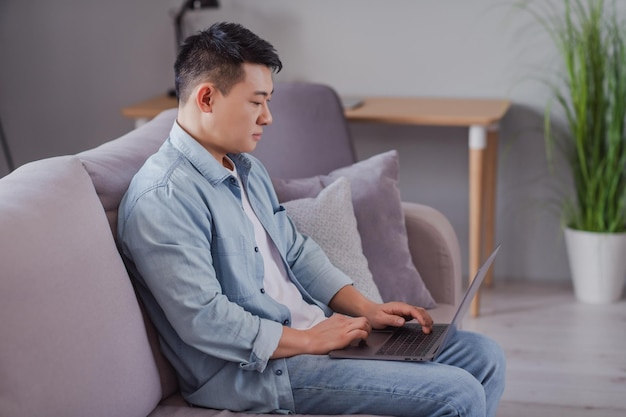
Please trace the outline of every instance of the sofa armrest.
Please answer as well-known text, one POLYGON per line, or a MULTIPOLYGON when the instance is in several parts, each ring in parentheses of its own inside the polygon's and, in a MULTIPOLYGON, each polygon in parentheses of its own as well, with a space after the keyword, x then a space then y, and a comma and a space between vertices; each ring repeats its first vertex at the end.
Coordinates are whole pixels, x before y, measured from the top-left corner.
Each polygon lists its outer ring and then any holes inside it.
POLYGON ((460 250, 457 237, 451 225, 445 216, 434 208, 416 203, 402 202, 404 212, 410 251, 413 261, 423 280, 435 300, 439 303, 455 305, 461 294, 462 279, 460 250))

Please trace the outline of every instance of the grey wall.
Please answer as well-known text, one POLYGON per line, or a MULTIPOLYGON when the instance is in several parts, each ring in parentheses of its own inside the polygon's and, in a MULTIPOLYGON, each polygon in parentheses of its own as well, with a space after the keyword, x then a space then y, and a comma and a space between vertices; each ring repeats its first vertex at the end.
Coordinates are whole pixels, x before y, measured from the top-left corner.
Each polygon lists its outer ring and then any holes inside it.
MULTIPOLYGON (((239 21, 276 45, 286 66, 276 80, 305 80, 331 84, 343 95, 375 95, 466 97, 496 97, 512 99, 514 106, 503 121, 499 157, 497 240, 505 244, 496 268, 497 279, 563 280, 569 276, 558 218, 547 209, 558 185, 548 176, 540 127, 543 108, 548 96, 545 88, 530 76, 555 66, 554 50, 527 15, 512 8, 512 1, 498 0, 262 0, 221 0, 221 10, 197 12, 187 20, 192 32, 218 20, 239 21)), ((121 116, 119 108, 162 93, 171 87, 174 46, 171 12, 183 2, 174 0, 32 0, 1 0, 0 5, 0 114, 17 165, 43 157, 74 153, 97 145, 131 130, 133 123, 121 116)), ((449 217, 460 238, 465 265, 467 259, 468 211, 467 135, 464 129, 361 124, 350 125, 360 159, 394 147, 401 155, 401 188, 404 199, 431 204, 449 217)), ((6 174, 4 159, 0 157, 0 175, 6 174)))

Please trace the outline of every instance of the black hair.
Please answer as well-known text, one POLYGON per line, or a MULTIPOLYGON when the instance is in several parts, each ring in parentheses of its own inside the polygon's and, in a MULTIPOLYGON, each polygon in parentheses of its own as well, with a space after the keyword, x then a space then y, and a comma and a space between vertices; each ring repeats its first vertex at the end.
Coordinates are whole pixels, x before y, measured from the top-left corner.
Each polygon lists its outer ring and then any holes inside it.
POLYGON ((200 82, 211 82, 219 89, 222 94, 227 95, 234 84, 242 80, 244 76, 243 64, 248 63, 264 65, 277 74, 282 68, 282 64, 275 49, 272 45, 241 25, 235 23, 221 22, 214 24, 207 29, 187 38, 182 45, 174 66, 175 72, 175 88, 178 99, 183 102, 187 100, 193 88, 200 82))

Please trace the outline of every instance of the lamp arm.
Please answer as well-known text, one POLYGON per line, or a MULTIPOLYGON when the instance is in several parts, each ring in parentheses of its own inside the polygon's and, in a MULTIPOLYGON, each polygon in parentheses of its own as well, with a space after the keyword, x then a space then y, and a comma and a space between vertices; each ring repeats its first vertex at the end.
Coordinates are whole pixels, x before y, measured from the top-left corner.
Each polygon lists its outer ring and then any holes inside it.
POLYGON ((175 27, 176 44, 176 48, 178 51, 182 42, 182 24, 183 18, 185 14, 191 7, 195 0, 185 0, 185 1, 176 15, 174 19, 175 27))
POLYGON ((2 150, 4 154, 7 165, 8 168, 11 173, 15 168, 14 162, 10 151, 9 145, 2 126, 2 122, 0 119, 0 142, 2 146, 2 150))

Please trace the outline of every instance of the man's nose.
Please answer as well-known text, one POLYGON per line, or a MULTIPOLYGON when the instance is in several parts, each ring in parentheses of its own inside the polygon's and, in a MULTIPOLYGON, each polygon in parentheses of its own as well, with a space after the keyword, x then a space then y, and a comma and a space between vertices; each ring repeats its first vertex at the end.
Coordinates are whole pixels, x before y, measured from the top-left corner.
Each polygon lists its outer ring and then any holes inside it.
POLYGON ((266 102, 263 107, 265 108, 259 117, 259 124, 265 126, 269 125, 272 123, 273 119, 270 111, 269 106, 266 102))

